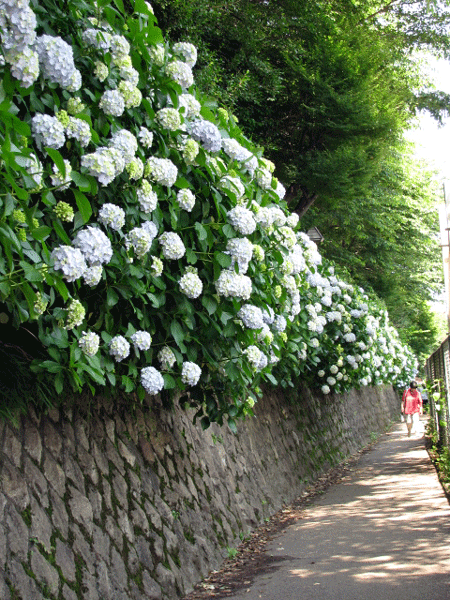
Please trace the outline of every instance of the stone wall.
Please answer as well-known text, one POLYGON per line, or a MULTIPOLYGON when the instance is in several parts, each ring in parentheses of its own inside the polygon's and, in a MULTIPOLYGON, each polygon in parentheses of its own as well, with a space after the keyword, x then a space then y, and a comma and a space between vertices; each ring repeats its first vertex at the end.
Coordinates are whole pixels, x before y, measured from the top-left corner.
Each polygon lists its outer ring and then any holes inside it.
POLYGON ((177 408, 168 413, 155 399, 133 412, 126 400, 116 403, 100 398, 88 407, 86 400, 79 399, 69 407, 42 415, 31 413, 16 426, 0 422, 0 599, 5 600, 30 600, 48 598, 55 600, 175 600, 189 592, 194 584, 225 560, 228 547, 237 547, 242 536, 301 493, 321 473, 357 451, 399 415, 399 400, 389 386, 338 396, 315 397, 306 390, 300 390, 295 401, 288 401, 279 393, 270 392, 256 405, 256 416, 240 423, 238 435, 216 425, 204 432, 192 423, 192 415, 177 408))

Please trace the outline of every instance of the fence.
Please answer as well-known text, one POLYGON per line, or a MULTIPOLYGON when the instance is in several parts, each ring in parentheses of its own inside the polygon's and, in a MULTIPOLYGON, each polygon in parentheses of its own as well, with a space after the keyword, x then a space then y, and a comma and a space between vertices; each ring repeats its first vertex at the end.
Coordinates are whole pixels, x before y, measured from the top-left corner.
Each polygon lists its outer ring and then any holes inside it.
POLYGON ((430 418, 434 422, 437 435, 437 442, 439 447, 450 449, 449 441, 450 441, 449 403, 450 395, 450 337, 447 337, 441 345, 426 361, 425 370, 428 387, 430 414, 430 418), (437 392, 439 392, 439 398, 433 396, 437 392))

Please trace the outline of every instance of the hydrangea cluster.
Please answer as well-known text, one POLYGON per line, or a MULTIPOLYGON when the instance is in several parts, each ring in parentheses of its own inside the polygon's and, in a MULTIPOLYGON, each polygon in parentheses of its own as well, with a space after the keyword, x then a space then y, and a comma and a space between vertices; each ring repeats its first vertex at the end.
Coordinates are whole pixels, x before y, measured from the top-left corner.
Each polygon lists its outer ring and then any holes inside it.
POLYGON ((248 238, 233 238, 227 241, 226 251, 232 258, 232 263, 230 268, 233 269, 235 264, 237 262, 239 273, 244 274, 247 272, 249 263, 252 258, 255 247, 248 238))
POLYGON ((131 340, 135 348, 139 350, 144 351, 149 350, 152 342, 152 337, 148 332, 144 331, 138 331, 131 335, 131 340))
POLYGON ((120 362, 129 356, 130 350, 130 345, 124 336, 118 335, 110 339, 109 346, 109 352, 112 357, 118 362, 120 362))
POLYGON ((123 209, 116 205, 110 203, 106 203, 100 208, 98 219, 101 224, 114 230, 119 231, 122 229, 125 223, 125 213, 123 209))
POLYGON ((222 270, 215 284, 216 290, 219 296, 239 298, 243 300, 247 300, 250 298, 252 291, 252 282, 250 278, 245 275, 239 274, 229 270, 222 270))
POLYGON ((179 55, 184 61, 191 69, 195 66, 197 59, 197 48, 193 44, 184 42, 179 42, 174 44, 172 50, 174 54, 179 55))
POLYGON ((190 134, 196 141, 201 143, 205 150, 209 152, 215 153, 220 151, 222 144, 222 140, 220 132, 216 125, 215 125, 209 121, 200 118, 191 122, 188 127, 188 130, 190 134))
POLYGON ((237 206, 227 212, 227 218, 235 230, 243 235, 251 235, 255 231, 256 227, 256 223, 253 217, 253 213, 248 209, 241 206, 237 206))
POLYGON ((41 72, 44 77, 53 83, 56 83, 66 90, 72 92, 79 91, 82 81, 80 71, 75 67, 72 47, 59 37, 54 37, 47 35, 43 35, 37 38, 34 48, 38 54, 41 72))
POLYGON ((125 162, 125 165, 129 164, 134 158, 137 150, 138 145, 136 137, 132 133, 125 129, 121 129, 121 130, 113 134, 109 142, 109 147, 114 148, 120 152, 125 162))
POLYGON ((238 318, 242 321, 247 328, 254 329, 261 329, 264 325, 263 316, 262 312, 260 308, 250 304, 244 304, 240 309, 237 314, 238 318))
MULTIPOLYGON (((53 211, 57 217, 61 219, 62 221, 69 222, 73 221, 74 217, 74 212, 72 207, 67 203, 63 201, 59 201, 54 208, 53 211)), ((52 182, 53 184, 53 179, 52 182)))
POLYGON ((196 269, 191 268, 191 271, 186 272, 181 278, 179 282, 180 291, 188 297, 188 298, 193 299, 197 298, 201 295, 203 288, 203 284, 196 271, 196 269))
POLYGON ((175 355, 169 347, 165 346, 158 352, 158 359, 161 365, 161 369, 165 371, 169 370, 175 365, 176 359, 175 355))
POLYGON ((65 133, 68 138, 72 138, 78 141, 83 148, 87 146, 90 142, 92 137, 90 128, 88 123, 81 119, 74 117, 69 117, 69 120, 65 128, 65 133))
POLYGON ((90 287, 95 287, 100 281, 102 277, 103 269, 101 265, 92 265, 85 270, 83 274, 83 279, 86 285, 90 287))
POLYGON ((65 135, 64 128, 57 118, 44 114, 37 114, 32 118, 31 123, 32 134, 36 143, 39 148, 48 147, 56 149, 61 148, 65 142, 65 135))
POLYGON ((194 207, 195 203, 195 197, 191 190, 187 189, 181 189, 177 194, 177 201, 180 207, 190 213, 194 207))
POLYGON ((152 146, 153 140, 153 133, 150 131, 145 127, 141 127, 138 134, 138 137, 140 144, 146 148, 150 148, 152 146))
MULTIPOLYGON (((53 167, 53 171, 54 175, 51 178, 51 182, 53 186, 57 187, 61 191, 68 189, 70 187, 72 180, 71 174, 72 168, 68 160, 64 159, 65 171, 65 175, 60 171, 56 164, 53 167)), ((73 219, 67 219, 70 221, 73 219)))
POLYGON ((159 241, 162 247, 162 251, 163 255, 166 259, 173 260, 177 260, 181 258, 185 255, 186 249, 180 237, 177 233, 171 232, 165 232, 159 237, 159 241))
POLYGON ((201 109, 201 105, 199 101, 191 94, 184 93, 179 96, 178 100, 180 109, 184 109, 184 115, 185 119, 192 119, 199 116, 201 109))
POLYGON ((148 366, 141 370, 141 383, 146 392, 150 395, 156 395, 163 389, 164 385, 164 380, 161 374, 152 366, 148 366))
POLYGON ((153 240, 156 236, 157 231, 156 226, 152 223, 145 227, 146 223, 140 227, 133 228, 125 237, 125 244, 127 249, 133 248, 135 254, 137 258, 143 258, 150 250, 153 240))
POLYGON ((94 332, 82 332, 81 336, 78 343, 82 351, 88 356, 93 356, 98 353, 100 340, 99 335, 94 332))
POLYGON ((189 386, 193 386, 197 385, 201 375, 201 368, 197 364, 192 362, 187 361, 182 364, 181 380, 184 384, 189 386))
POLYGON ((99 147, 95 152, 83 155, 81 159, 81 165, 88 170, 89 174, 97 178, 100 183, 105 186, 109 185, 125 168, 125 164, 122 153, 118 150, 114 148, 99 147))
POLYGON ((108 115, 119 117, 122 115, 125 109, 125 101, 121 93, 117 90, 108 90, 103 93, 99 103, 99 107, 108 115))
POLYGON ((73 282, 80 278, 87 269, 87 265, 84 257, 82 253, 79 249, 64 245, 65 246, 60 246, 54 249, 51 254, 51 258, 54 264, 54 269, 62 271, 64 278, 69 282, 73 282))
POLYGON ((158 201, 158 196, 153 190, 151 184, 146 179, 142 179, 140 186, 136 190, 137 198, 142 211, 145 213, 151 213, 156 209, 158 201))
POLYGON ((189 65, 184 62, 178 60, 174 60, 167 65, 166 70, 166 74, 172 79, 178 83, 182 88, 187 89, 193 85, 194 81, 192 70, 189 65))
POLYGON ((156 117, 162 127, 170 131, 175 131, 181 128, 181 118, 180 114, 177 109, 171 108, 163 108, 158 111, 156 117))
POLYGON ((90 265, 98 264, 97 265, 108 263, 111 259, 113 252, 111 243, 109 239, 100 229, 90 226, 78 232, 73 241, 73 246, 80 249, 86 261, 90 265))
POLYGON ((72 299, 67 309, 66 322, 65 329, 70 330, 80 325, 83 321, 85 317, 85 310, 83 306, 80 301, 76 299, 72 299))
POLYGON ((172 187, 176 180, 178 175, 177 167, 173 164, 171 160, 157 157, 150 157, 147 161, 145 167, 144 174, 150 177, 162 186, 172 187))

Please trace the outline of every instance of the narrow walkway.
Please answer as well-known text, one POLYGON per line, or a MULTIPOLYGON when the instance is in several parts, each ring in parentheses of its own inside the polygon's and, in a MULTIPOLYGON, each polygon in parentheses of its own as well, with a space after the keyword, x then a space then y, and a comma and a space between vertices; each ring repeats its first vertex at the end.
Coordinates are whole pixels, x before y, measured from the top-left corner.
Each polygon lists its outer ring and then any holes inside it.
POLYGON ((425 448, 422 434, 407 438, 404 424, 398 424, 356 463, 354 470, 306 508, 304 518, 287 529, 269 544, 267 552, 276 559, 269 572, 259 574, 252 583, 233 596, 227 596, 231 600, 450 600, 450 507, 425 448))

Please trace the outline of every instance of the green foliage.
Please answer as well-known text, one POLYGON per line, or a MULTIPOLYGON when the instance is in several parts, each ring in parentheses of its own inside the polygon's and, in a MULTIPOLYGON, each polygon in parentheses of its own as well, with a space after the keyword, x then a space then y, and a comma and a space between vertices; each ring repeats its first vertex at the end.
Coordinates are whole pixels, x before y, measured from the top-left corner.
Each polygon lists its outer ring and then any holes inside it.
POLYGON ((303 215, 319 196, 335 196, 341 200, 360 196, 380 166, 380 162, 418 110, 427 109, 438 118, 449 111, 448 95, 438 91, 419 92, 423 82, 413 50, 427 49, 439 54, 448 54, 449 44, 446 28, 449 21, 448 4, 422 0, 412 5, 408 2, 351 2, 339 0, 327 1, 272 0, 261 2, 207 0, 200 4, 191 0, 154 0, 155 7, 161 27, 172 39, 191 40, 201 48, 197 79, 205 90, 214 94, 237 115, 248 135, 266 149, 266 153, 277 165, 281 179, 289 182, 287 198, 290 207, 303 215))
POLYGON ((43 0, 32 2, 37 24, 40 51, 38 71, 30 41, 4 37, 4 44, 13 44, 2 67, 0 139, 3 167, 0 177, 0 298, 14 328, 25 328, 38 340, 31 369, 43 381, 50 379, 60 398, 67 389, 96 391, 104 387, 129 394, 133 401, 161 392, 166 400, 181 391, 180 404, 193 407, 203 427, 224 422, 235 432, 237 419, 251 414, 262 383, 289 387, 300 376, 326 393, 388 381, 401 386, 415 368, 414 357, 389 324, 386 312, 364 293, 334 276, 333 265, 323 262, 314 244, 298 228, 298 216, 290 214, 283 199, 284 188, 273 175, 274 167, 240 130, 235 119, 195 88, 191 71, 197 53, 193 46, 166 44, 145 1, 136 0, 133 7, 117 2, 43 0), (54 44, 59 44, 58 57, 52 57, 54 44))

